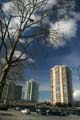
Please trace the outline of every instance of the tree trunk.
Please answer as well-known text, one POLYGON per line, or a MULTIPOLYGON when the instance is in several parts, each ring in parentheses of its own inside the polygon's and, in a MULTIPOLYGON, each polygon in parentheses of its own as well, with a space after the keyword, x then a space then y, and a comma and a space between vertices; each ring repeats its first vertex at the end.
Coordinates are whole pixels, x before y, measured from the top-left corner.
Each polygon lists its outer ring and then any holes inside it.
POLYGON ((8 66, 10 65, 6 65, 4 69, 2 76, 1 74, 0 83, 0 101, 2 97, 2 93, 5 85, 8 72, 10 67, 8 66))
POLYGON ((0 101, 2 101, 2 95, 5 84, 4 85, 0 84, 0 101))

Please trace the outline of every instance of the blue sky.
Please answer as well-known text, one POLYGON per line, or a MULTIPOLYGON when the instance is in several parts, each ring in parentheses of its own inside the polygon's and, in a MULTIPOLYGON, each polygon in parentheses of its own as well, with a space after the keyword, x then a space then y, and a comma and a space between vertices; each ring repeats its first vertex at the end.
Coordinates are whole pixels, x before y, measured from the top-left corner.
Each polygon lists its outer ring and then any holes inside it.
POLYGON ((65 64, 72 68, 74 67, 76 69, 72 71, 73 79, 73 86, 75 90, 79 89, 80 84, 78 79, 79 79, 77 75, 77 70, 76 70, 78 66, 80 63, 80 33, 79 29, 80 25, 78 22, 78 26, 77 35, 76 34, 75 38, 71 38, 71 40, 66 43, 65 46, 64 46, 57 48, 49 47, 46 45, 39 43, 36 42, 32 44, 30 51, 35 62, 34 65, 27 69, 26 70, 25 74, 26 80, 31 79, 33 79, 39 82, 41 87, 40 88, 41 92, 40 93, 40 98, 43 99, 50 99, 50 68, 58 64, 65 64))
MULTIPOLYGON (((76 91, 78 91, 78 93, 77 97, 80 96, 80 84, 79 79, 77 73, 77 68, 80 64, 80 0, 71 0, 67 2, 70 2, 70 7, 69 5, 68 10, 66 10, 66 4, 64 4, 65 7, 63 9, 61 8, 58 9, 60 10, 54 11, 55 5, 56 5, 59 7, 60 7, 57 3, 58 0, 49 0, 49 4, 46 9, 48 10, 50 7, 50 6, 52 7, 52 11, 47 20, 43 21, 44 25, 46 22, 46 29, 49 29, 50 33, 53 29, 56 30, 57 30, 58 36, 56 39, 57 45, 52 39, 48 39, 41 41, 33 41, 29 49, 29 51, 34 62, 33 64, 27 66, 24 73, 25 79, 25 81, 31 79, 33 79, 39 82, 40 86, 40 100, 50 100, 50 68, 56 65, 66 64, 67 65, 71 68, 75 68, 76 69, 72 70, 73 91, 75 91, 75 98, 76 96, 76 91), (63 17, 63 14, 67 12, 67 16, 63 17), (64 35, 64 39, 61 38, 62 33, 64 35), (59 31, 58 28, 58 23, 59 25, 59 31), (57 19, 58 16, 58 21, 57 19)), ((6 11, 7 11, 9 6, 8 4, 7 4, 3 6, 5 12, 6 11)), ((33 30, 28 33, 34 32, 34 28, 33 26, 33 30)), ((37 16, 41 17, 40 16, 38 11, 37 16)), ((65 2, 66 3, 67 1, 68 0, 64 0, 65 2)), ((8 1, 6 0, 0 0, 3 1, 8 1)), ((55 39, 54 35, 53 38, 54 39, 55 39)), ((24 82, 23 84, 25 84, 24 82)))
MULTIPOLYGON (((80 99, 80 84, 79 77, 77 71, 77 69, 80 64, 80 12, 80 1, 78 0, 75 1, 75 6, 74 8, 76 12, 76 31, 75 35, 71 37, 68 40, 68 37, 66 37, 65 42, 66 43, 62 45, 57 47, 51 46, 46 45, 48 44, 43 44, 40 42, 33 42, 33 44, 31 46, 30 50, 32 57, 34 60, 35 61, 33 66, 27 68, 25 72, 25 76, 26 80, 31 79, 33 79, 39 82, 40 84, 40 100, 50 100, 50 68, 58 64, 58 65, 65 64, 69 66, 72 70, 72 74, 73 90, 75 99, 80 99)), ((75 27, 73 27, 72 31, 74 31, 75 27)), ((53 23, 53 19, 50 18, 50 19, 53 23)), ((73 32, 72 34, 74 34, 73 32)), ((65 25, 66 27, 66 24, 65 25)))

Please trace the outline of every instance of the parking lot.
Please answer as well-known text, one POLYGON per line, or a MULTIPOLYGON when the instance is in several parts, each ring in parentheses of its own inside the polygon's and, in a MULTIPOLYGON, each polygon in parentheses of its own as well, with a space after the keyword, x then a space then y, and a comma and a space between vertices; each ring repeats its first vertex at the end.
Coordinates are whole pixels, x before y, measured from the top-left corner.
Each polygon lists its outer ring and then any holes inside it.
POLYGON ((80 116, 74 115, 60 116, 52 116, 40 115, 33 112, 30 114, 26 114, 22 113, 19 111, 11 110, 7 110, 9 111, 0 111, 0 120, 80 120, 80 116))

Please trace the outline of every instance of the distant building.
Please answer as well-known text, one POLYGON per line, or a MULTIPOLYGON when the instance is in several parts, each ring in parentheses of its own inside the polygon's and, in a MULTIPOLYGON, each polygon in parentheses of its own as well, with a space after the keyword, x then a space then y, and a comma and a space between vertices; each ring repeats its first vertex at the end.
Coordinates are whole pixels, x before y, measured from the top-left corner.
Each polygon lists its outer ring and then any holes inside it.
POLYGON ((25 92, 24 99, 26 99, 28 101, 34 102, 38 102, 38 95, 39 97, 38 93, 38 89, 39 85, 36 81, 32 80, 28 80, 30 81, 26 81, 25 88, 25 92))
POLYGON ((72 104, 73 101, 72 96, 72 85, 71 72, 69 68, 65 65, 56 65, 58 66, 54 66, 53 69, 52 67, 50 72, 51 82, 51 104, 55 105, 57 103, 61 103, 72 104))
POLYGON ((20 101, 22 96, 22 86, 18 85, 16 85, 15 92, 15 99, 16 101, 20 101))
POLYGON ((15 98, 15 91, 16 85, 15 81, 11 80, 6 80, 6 83, 4 87, 2 95, 2 99, 4 103, 10 103, 14 102, 15 98))

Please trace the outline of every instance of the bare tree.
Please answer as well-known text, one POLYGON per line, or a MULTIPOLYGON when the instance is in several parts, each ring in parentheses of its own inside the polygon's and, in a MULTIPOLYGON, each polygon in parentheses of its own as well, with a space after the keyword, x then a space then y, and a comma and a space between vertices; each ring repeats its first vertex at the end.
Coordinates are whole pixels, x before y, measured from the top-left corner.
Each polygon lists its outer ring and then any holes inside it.
MULTIPOLYGON (((49 28, 44 26, 44 20, 46 23, 46 19, 50 14, 51 10, 50 8, 46 10, 46 7, 49 0, 9 0, 10 5, 10 9, 7 13, 3 4, 0 4, 0 97, 1 99, 3 89, 6 81, 6 78, 9 76, 13 77, 15 73, 15 72, 17 73, 16 67, 17 65, 19 69, 20 63, 21 65, 24 61, 29 62, 33 62, 29 53, 28 50, 29 47, 33 41, 34 40, 38 40, 43 38, 43 39, 47 38, 52 39, 57 45, 56 38, 59 39, 59 37, 63 37, 58 35, 56 30, 53 30, 50 34, 48 30, 48 29, 49 28), (38 13, 38 18, 37 16, 38 13), (17 25, 16 23, 17 21, 17 25), (13 73, 13 76, 12 75, 13 73)), ((61 4, 60 0, 57 0, 60 2, 60 6, 58 6, 59 9, 61 5, 63 7, 64 7, 63 2, 61 4)), ((66 14, 65 12, 64 15, 66 14)))
POLYGON ((35 20, 34 15, 35 14, 37 14, 38 10, 43 9, 44 3, 46 6, 47 2, 48 1, 44 0, 11 0, 10 4, 11 4, 12 9, 11 13, 7 14, 3 8, 3 6, 1 3, 0 8, 0 59, 0 66, 1 70, 0 77, 0 97, 1 99, 3 89, 6 81, 7 76, 8 78, 9 73, 13 72, 16 66, 20 63, 25 60, 28 62, 30 60, 31 60, 30 56, 27 50, 31 43, 33 39, 36 40, 38 38, 43 37, 44 33, 46 36, 48 33, 48 31, 47 31, 42 30, 41 32, 42 26, 42 22, 45 17, 47 17, 48 13, 44 12, 46 11, 41 12, 41 14, 38 19, 35 20), (34 26, 38 26, 39 29, 32 34, 27 34, 27 33, 30 29, 34 27, 34 26), (18 22, 18 26, 15 25, 15 20, 19 21, 18 22))

